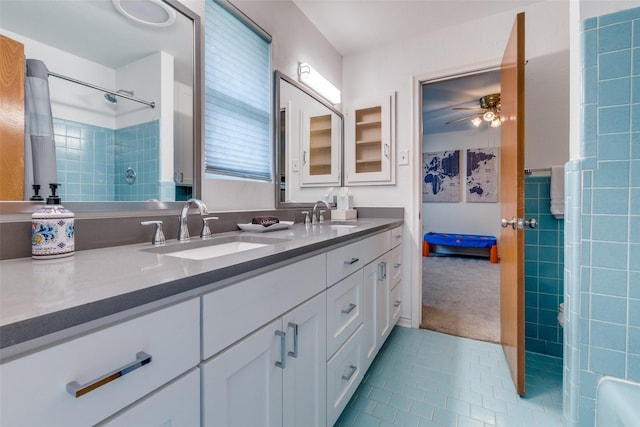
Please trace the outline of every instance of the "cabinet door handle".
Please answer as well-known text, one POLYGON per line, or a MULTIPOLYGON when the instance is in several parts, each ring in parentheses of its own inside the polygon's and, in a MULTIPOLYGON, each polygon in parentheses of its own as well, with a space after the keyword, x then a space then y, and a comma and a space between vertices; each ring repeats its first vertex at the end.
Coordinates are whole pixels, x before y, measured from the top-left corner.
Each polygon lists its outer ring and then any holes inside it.
POLYGON ((275 366, 285 369, 286 367, 286 333, 278 330, 279 331, 275 331, 275 335, 279 336, 281 340, 281 360, 275 362, 275 366))
POLYGON ((348 265, 352 265, 359 261, 359 258, 357 258, 353 257, 349 260, 344 261, 344 263, 348 265))
POLYGON ((401 305, 401 301, 395 301, 394 306, 395 307, 399 307, 401 305))
POLYGON ((136 354, 136 360, 120 368, 94 380, 86 384, 81 385, 76 381, 69 382, 66 386, 67 392, 77 398, 94 390, 145 365, 150 364, 152 360, 152 356, 142 351, 136 354))
POLYGON ((295 323, 289 321, 288 326, 288 327, 293 329, 294 337, 294 349, 293 351, 289 351, 288 354, 290 357, 297 358, 298 356, 299 348, 298 331, 299 325, 295 323))
POLYGON ((342 379, 348 381, 351 379, 357 370, 357 366, 351 365, 349 366, 350 372, 350 373, 346 375, 342 375, 342 379))
POLYGON ((340 310, 344 314, 350 314, 357 306, 356 304, 350 303, 349 305, 348 303, 348 308, 340 310))

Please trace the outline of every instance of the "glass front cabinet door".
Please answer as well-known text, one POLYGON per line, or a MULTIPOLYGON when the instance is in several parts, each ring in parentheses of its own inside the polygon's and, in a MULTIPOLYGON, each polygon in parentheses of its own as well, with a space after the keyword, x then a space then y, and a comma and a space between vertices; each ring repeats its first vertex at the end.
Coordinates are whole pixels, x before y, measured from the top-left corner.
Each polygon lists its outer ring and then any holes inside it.
POLYGON ((347 134, 345 140, 346 185, 380 185, 395 184, 395 105, 395 92, 376 101, 360 105, 356 108, 350 109, 347 114, 347 134))
POLYGON ((302 186, 340 185, 341 157, 341 140, 342 126, 338 116, 332 113, 319 115, 312 115, 302 112, 302 179, 302 186))

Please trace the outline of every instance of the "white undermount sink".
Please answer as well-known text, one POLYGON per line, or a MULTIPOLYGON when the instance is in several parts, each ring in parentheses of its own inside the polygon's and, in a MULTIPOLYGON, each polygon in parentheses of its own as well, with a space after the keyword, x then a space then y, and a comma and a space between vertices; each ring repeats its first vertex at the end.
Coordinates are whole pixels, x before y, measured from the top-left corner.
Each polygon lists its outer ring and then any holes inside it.
POLYGON ((353 228, 358 227, 358 226, 363 224, 362 222, 358 223, 354 220, 352 221, 332 221, 328 223, 331 228, 353 228))
POLYGON ((174 257, 195 260, 204 260, 222 256, 235 254, 242 252, 259 248, 286 241, 285 239, 251 236, 228 236, 202 240, 198 240, 145 249, 142 251, 174 257))

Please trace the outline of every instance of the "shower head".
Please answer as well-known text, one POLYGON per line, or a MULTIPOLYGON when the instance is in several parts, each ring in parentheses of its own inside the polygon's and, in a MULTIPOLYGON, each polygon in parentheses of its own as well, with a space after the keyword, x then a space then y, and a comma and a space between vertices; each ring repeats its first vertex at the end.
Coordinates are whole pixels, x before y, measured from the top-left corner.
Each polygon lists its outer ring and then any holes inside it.
POLYGON ((105 99, 111 103, 117 103, 117 99, 116 96, 111 93, 105 93, 104 96, 105 99))
POLYGON ((123 94, 130 95, 128 96, 133 96, 135 92, 131 91, 122 89, 121 90, 117 90, 115 95, 114 93, 109 93, 109 92, 104 94, 104 98, 111 103, 117 103, 117 98, 116 94, 123 94))

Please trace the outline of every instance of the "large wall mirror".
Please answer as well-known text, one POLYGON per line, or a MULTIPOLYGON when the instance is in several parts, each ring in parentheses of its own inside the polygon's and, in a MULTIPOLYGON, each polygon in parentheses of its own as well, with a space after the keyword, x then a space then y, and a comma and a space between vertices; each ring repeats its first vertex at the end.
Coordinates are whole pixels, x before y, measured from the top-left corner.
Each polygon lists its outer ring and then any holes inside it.
POLYGON ((281 72, 275 71, 275 103, 276 159, 276 207, 289 207, 299 205, 307 205, 320 199, 326 194, 329 187, 334 187, 336 192, 342 186, 343 172, 343 115, 331 105, 281 72))
MULTIPOLYGON (((24 58, 41 60, 47 68, 55 144, 55 168, 63 203, 73 202, 73 209, 78 211, 159 209, 178 206, 170 203, 199 195, 200 173, 200 17, 175 0, 143 0, 134 2, 114 0, 70 1, 35 0, 3 0, 0 4, 0 34, 24 45, 24 58), (141 16, 147 11, 152 13, 148 16, 141 16)), ((30 203, 2 203, 3 211, 29 211, 30 203)), ((24 180, 24 176, 10 176, 17 183, 24 180)), ((40 191, 46 198, 48 187, 40 191)))

